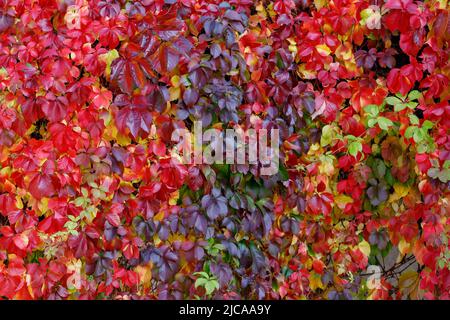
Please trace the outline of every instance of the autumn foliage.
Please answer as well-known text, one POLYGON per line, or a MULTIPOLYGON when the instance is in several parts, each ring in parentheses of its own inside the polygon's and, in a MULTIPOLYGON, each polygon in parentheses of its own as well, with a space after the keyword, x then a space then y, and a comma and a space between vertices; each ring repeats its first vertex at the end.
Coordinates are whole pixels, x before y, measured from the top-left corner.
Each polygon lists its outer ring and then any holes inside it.
POLYGON ((450 197, 449 12, 446 0, 259 0, 136 0, 0 0, 0 298, 10 299, 274 299, 450 299, 450 197), (205 128, 280 129, 280 166, 276 176, 258 175, 258 165, 183 164, 175 154, 171 134, 177 128, 190 128, 199 119, 205 128))

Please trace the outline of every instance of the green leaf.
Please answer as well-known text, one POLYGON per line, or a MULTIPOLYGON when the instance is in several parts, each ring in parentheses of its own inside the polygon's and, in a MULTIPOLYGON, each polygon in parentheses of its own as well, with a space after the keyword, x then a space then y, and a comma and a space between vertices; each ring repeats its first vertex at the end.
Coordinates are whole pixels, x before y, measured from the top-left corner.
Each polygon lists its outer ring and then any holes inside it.
POLYGON ((199 287, 200 286, 205 286, 205 285, 208 281, 208 279, 204 278, 198 278, 195 282, 195 288, 199 287))
POLYGON ((416 115, 412 114, 410 114, 409 117, 410 123, 414 125, 418 125, 420 120, 419 119, 416 115))
POLYGON ((210 295, 216 288, 218 291, 219 287, 219 282, 218 284, 217 280, 211 280, 207 282, 204 287, 205 287, 207 295, 210 295))
POLYGON ((362 151, 362 146, 361 142, 355 141, 351 143, 350 143, 348 147, 348 150, 349 154, 355 157, 356 157, 357 153, 362 151))
POLYGON ((438 265, 439 269, 444 269, 446 264, 446 261, 443 259, 439 259, 438 261, 438 265))
POLYGON ((386 166, 382 160, 378 161, 374 171, 374 173, 378 178, 383 179, 385 175, 386 171, 386 166))
POLYGON ((67 221, 64 226, 66 228, 69 230, 73 230, 74 229, 78 227, 76 226, 78 226, 76 222, 71 221, 67 221))
POLYGON ((379 127, 383 130, 387 131, 389 128, 389 127, 393 125, 393 123, 390 119, 383 117, 379 117, 377 120, 379 127))
POLYGON ((407 128, 405 132, 405 137, 409 139, 409 138, 413 137, 414 133, 414 132, 419 128, 415 126, 411 126, 407 128))
POLYGON ((320 142, 321 146, 323 147, 331 143, 333 138, 333 128, 329 125, 325 125, 322 129, 321 141, 320 142))
POLYGON ((220 250, 225 250, 225 246, 219 243, 217 244, 215 244, 214 247, 215 249, 220 250))
POLYGON ((407 101, 406 106, 411 109, 415 109, 415 108, 418 104, 417 102, 411 101, 409 102, 408 103, 407 101))
POLYGON ((444 169, 440 171, 438 177, 441 182, 445 183, 449 181, 450 181, 450 169, 444 169))
POLYGON ((448 181, 450 181, 450 169, 446 169, 440 170, 439 169, 434 167, 435 168, 430 168, 427 173, 429 177, 436 179, 436 178, 440 180, 441 182, 445 183, 448 181))
POLYGON ((93 182, 90 182, 87 184, 93 188, 98 188, 98 184, 92 181, 93 182))
POLYGON ((85 188, 81 188, 81 190, 83 197, 87 198, 89 194, 88 195, 88 190, 85 188))
POLYGON ((365 9, 363 10, 362 10, 360 14, 362 19, 362 20, 366 20, 368 18, 373 14, 371 9, 365 9))
POLYGON ((278 68, 283 69, 284 67, 283 59, 282 58, 280 54, 278 52, 276 55, 276 63, 278 68))
POLYGON ((373 126, 377 123, 377 119, 369 119, 368 122, 368 127, 375 127, 373 126))
POLYGON ((396 104, 394 107, 394 111, 397 112, 399 112, 405 109, 407 106, 406 104, 400 103, 401 104, 396 104))
POLYGON ((252 213, 256 208, 253 198, 252 198, 248 195, 246 195, 247 202, 248 206, 248 211, 249 209, 252 213))
POLYGON ((382 251, 381 249, 381 253, 382 257, 386 257, 389 253, 392 247, 392 243, 390 242, 389 241, 387 245, 382 251))
POLYGON ((415 90, 411 91, 408 95, 408 99, 411 100, 416 100, 420 98, 421 97, 421 93, 417 90, 415 90))
POLYGON ((387 97, 385 100, 387 104, 392 105, 394 106, 403 102, 403 101, 396 97, 390 96, 392 97, 387 97))
POLYGON ((98 189, 93 189, 92 192, 93 197, 97 199, 100 199, 105 197, 106 195, 98 189))
POLYGON ((450 168, 450 160, 446 160, 443 165, 443 168, 448 169, 450 168))
POLYGON ((204 278, 209 278, 209 277, 208 273, 207 273, 203 271, 199 272, 195 272, 192 274, 197 275, 199 275, 203 277, 204 278))
POLYGON ((80 218, 79 216, 76 217, 72 215, 68 215, 68 217, 71 221, 75 221, 75 222, 81 219, 80 218))
POLYGON ((394 177, 393 177, 390 169, 388 168, 387 168, 385 177, 385 181, 390 185, 394 185, 395 181, 394 177))
POLYGON ((418 129, 413 132, 413 138, 416 143, 418 143, 424 140, 426 134, 427 133, 423 131, 423 129, 416 128, 418 129))
POLYGON ((109 78, 111 71, 111 65, 113 61, 119 57, 119 54, 117 50, 115 49, 109 51, 107 51, 109 52, 100 56, 102 57, 100 57, 106 64, 106 68, 105 73, 108 79, 110 79, 109 78))
POLYGON ((75 199, 74 204, 77 206, 83 206, 85 203, 85 198, 81 197, 79 197, 75 199))
MULTIPOLYGON (((444 254, 445 258, 448 260, 450 260, 450 251, 446 251, 444 254)), ((446 244, 448 244, 448 241, 443 242, 446 244)))
POLYGON ((287 169, 281 164, 279 164, 279 174, 282 181, 287 181, 289 179, 289 175, 287 169))
POLYGON ((427 153, 431 150, 429 150, 429 146, 425 143, 419 143, 416 148, 417 148, 417 152, 420 153, 427 153))
POLYGON ((379 109, 377 105, 370 104, 372 105, 368 105, 364 107, 364 110, 368 113, 374 117, 376 117, 379 113, 379 109))
POLYGON ((430 120, 425 120, 422 125, 422 128, 426 129, 424 130, 428 130, 430 129, 434 126, 433 122, 429 121, 430 120))

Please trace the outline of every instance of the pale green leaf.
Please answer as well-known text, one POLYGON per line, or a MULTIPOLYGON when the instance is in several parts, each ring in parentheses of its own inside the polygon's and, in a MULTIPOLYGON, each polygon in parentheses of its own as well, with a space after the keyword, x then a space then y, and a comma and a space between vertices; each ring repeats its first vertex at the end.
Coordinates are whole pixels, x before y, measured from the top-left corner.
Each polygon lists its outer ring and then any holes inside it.
POLYGON ((353 142, 348 145, 348 150, 349 154, 355 157, 356 157, 357 153, 362 151, 362 144, 360 142, 356 141, 353 142))
POLYGON ((205 285, 208 281, 208 279, 202 278, 198 278, 195 282, 195 288, 199 287, 200 286, 205 286, 205 285))
POLYGON ((331 126, 330 125, 326 125, 322 128, 322 132, 321 139, 320 143, 322 147, 326 146, 332 142, 333 136, 333 130, 331 126))
POLYGON ((387 104, 392 105, 394 106, 403 102, 403 101, 396 97, 390 96, 392 97, 387 97, 385 100, 387 104))
POLYGON ((409 117, 410 123, 414 125, 418 125, 419 123, 419 119, 416 115, 412 114, 410 114, 409 117))
POLYGON ((390 119, 383 117, 379 117, 377 120, 379 127, 383 130, 388 130, 390 126, 394 125, 393 124, 393 123, 390 119))
POLYGON ((379 111, 379 109, 377 105, 370 104, 372 105, 368 105, 364 107, 364 110, 368 113, 374 117, 378 115, 379 111))
POLYGON ((374 127, 377 122, 377 119, 369 119, 368 122, 368 127, 374 127))
POLYGON ((427 120, 425 120, 422 125, 422 129, 423 128, 426 130, 431 129, 433 127, 433 123, 431 121, 427 120))
POLYGON ((396 104, 394 107, 394 111, 396 112, 399 112, 407 108, 407 105, 403 103, 398 103, 400 104, 396 104))
POLYGON ((414 132, 419 128, 415 126, 411 126, 407 128, 405 132, 405 137, 409 139, 409 138, 413 137, 414 132))
POLYGON ((421 93, 417 90, 415 90, 411 91, 408 95, 408 99, 411 100, 416 100, 420 98, 421 97, 421 93))

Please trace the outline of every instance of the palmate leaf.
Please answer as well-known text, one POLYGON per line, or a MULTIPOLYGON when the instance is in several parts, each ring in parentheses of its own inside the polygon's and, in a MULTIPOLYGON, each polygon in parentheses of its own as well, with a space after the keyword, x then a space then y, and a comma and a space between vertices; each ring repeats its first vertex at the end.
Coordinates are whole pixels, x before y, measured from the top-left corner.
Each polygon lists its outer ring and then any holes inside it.
POLYGON ((46 99, 42 106, 42 111, 51 122, 57 122, 62 120, 68 115, 69 111, 69 102, 66 96, 62 96, 56 97, 54 94, 50 93, 46 95, 46 99))
POLYGON ((147 97, 141 96, 136 96, 131 99, 125 95, 118 95, 114 101, 114 104, 120 108, 117 112, 115 120, 119 131, 125 134, 129 131, 133 137, 136 138, 141 134, 149 134, 152 122, 152 115, 150 111, 150 102, 147 97))
POLYGON ((117 125, 120 131, 124 132, 128 129, 131 133, 134 138, 138 137, 139 133, 142 131, 149 134, 151 125, 152 118, 150 112, 145 109, 131 106, 127 106, 119 110, 117 114, 116 119, 117 125))
POLYGON ((349 154, 355 157, 357 156, 358 152, 362 152, 362 146, 361 142, 357 141, 354 141, 349 144, 348 149, 349 154))
POLYGON ((176 39, 168 42, 164 42, 160 44, 158 48, 150 57, 151 62, 153 67, 158 73, 163 74, 167 72, 172 72, 175 68, 180 67, 180 60, 183 56, 187 62, 189 58, 189 52, 192 48, 192 44, 184 37, 179 37, 176 39))
POLYGON ((208 217, 213 220, 228 213, 227 199, 221 195, 220 189, 213 189, 212 193, 203 197, 201 202, 202 206, 206 211, 208 217))
POLYGON ((14 23, 14 18, 2 12, 0 14, 0 32, 2 32, 8 30, 14 23))
POLYGON ((46 174, 41 174, 39 173, 34 175, 34 176, 31 180, 28 187, 30 192, 36 199, 40 199, 44 197, 49 197, 55 194, 56 193, 56 189, 54 184, 50 175, 46 174))
POLYGON ((118 86, 123 93, 131 94, 135 88, 142 89, 148 81, 147 80, 157 76, 156 75, 149 59, 145 57, 141 47, 137 44, 132 42, 128 42, 121 47, 120 52, 120 56, 111 63, 111 81, 114 85, 118 86))
POLYGON ((205 286, 206 283, 208 283, 208 279, 206 278, 198 278, 195 282, 195 286, 196 288, 200 286, 205 286))
POLYGON ((379 127, 383 130, 388 130, 394 123, 389 119, 385 117, 378 117, 377 120, 379 127))
POLYGON ((215 291, 213 290, 218 290, 220 288, 219 285, 218 281, 214 279, 207 281, 204 286, 206 290, 206 294, 209 295, 215 291))

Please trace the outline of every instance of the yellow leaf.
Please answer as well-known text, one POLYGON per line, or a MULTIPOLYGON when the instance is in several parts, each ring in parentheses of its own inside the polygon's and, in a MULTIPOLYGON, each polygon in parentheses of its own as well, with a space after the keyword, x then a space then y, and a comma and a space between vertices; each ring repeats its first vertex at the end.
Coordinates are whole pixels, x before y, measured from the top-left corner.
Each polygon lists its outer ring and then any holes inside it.
POLYGON ((269 3, 271 4, 267 5, 267 12, 268 12, 270 17, 274 17, 278 14, 274 11, 273 7, 273 3, 269 3))
MULTIPOLYGON (((1 168, 0 171, 0 176, 8 176, 10 174, 11 170, 12 169, 8 166, 1 168)), ((4 148, 5 150, 8 148, 4 148)))
POLYGON ((408 193, 410 188, 406 186, 399 183, 395 183, 393 187, 394 187, 394 193, 390 195, 389 200, 389 202, 393 202, 398 200, 404 197, 409 194, 408 193))
POLYGON ((297 53, 297 44, 294 38, 289 38, 287 39, 290 44, 288 48, 290 52, 295 53, 297 53))
POLYGON ((116 136, 116 141, 117 141, 119 145, 123 146, 127 146, 131 144, 131 139, 126 135, 124 135, 119 132, 118 132, 116 136))
POLYGON ((335 170, 335 166, 334 162, 335 158, 333 156, 325 155, 321 155, 320 158, 321 163, 319 167, 320 173, 328 176, 332 176, 334 174, 335 170))
POLYGON ((314 4, 317 9, 318 10, 319 10, 327 5, 328 1, 329 0, 314 0, 314 4))
POLYGON ((437 1, 437 8, 438 7, 442 9, 448 8, 447 7, 447 0, 438 0, 433 3, 433 6, 434 4, 435 6, 437 1))
POLYGON ((306 79, 315 79, 316 77, 317 72, 313 70, 310 70, 306 69, 306 65, 304 64, 300 64, 298 67, 298 68, 297 72, 300 77, 306 79))
POLYGON ((147 288, 150 286, 150 282, 152 278, 152 264, 150 261, 147 265, 141 266, 137 266, 134 271, 139 275, 140 283, 145 287, 143 288, 147 288))
POLYGON ((116 49, 112 49, 114 50, 111 50, 107 53, 100 55, 99 54, 99 58, 103 60, 106 64, 105 74, 107 78, 108 79, 109 79, 111 70, 111 64, 115 59, 119 57, 119 54, 117 50, 116 49))
POLYGON ((169 91, 170 101, 174 101, 178 99, 179 99, 181 93, 181 89, 178 87, 170 87, 168 91, 169 91))
POLYGON ((171 77, 171 83, 173 87, 179 87, 180 85, 180 77, 177 75, 175 75, 171 77))
POLYGON ((168 238, 168 242, 172 243, 178 241, 180 241, 181 242, 186 240, 186 237, 184 235, 177 233, 175 234, 170 234, 168 238))
POLYGON ((335 54, 337 58, 342 60, 345 61, 350 61, 354 59, 352 48, 351 44, 347 42, 339 46, 336 50, 335 54))
POLYGON ((339 194, 339 195, 334 197, 335 202, 340 209, 343 210, 348 203, 352 203, 353 201, 353 199, 349 196, 343 194, 339 194))
POLYGON ((404 239, 401 239, 399 242, 398 248, 401 254, 402 253, 404 255, 410 252, 411 248, 411 244, 404 239))
POLYGON ((413 270, 407 270, 400 275, 399 282, 399 288, 402 293, 407 296, 409 296, 413 299, 417 299, 418 297, 418 292, 419 276, 417 272, 413 270))
POLYGON ((81 260, 74 260, 67 266, 69 272, 73 272, 73 274, 72 275, 68 277, 67 282, 66 280, 67 288, 71 291, 76 291, 81 289, 81 274, 82 264, 81 260))
POLYGON ((39 209, 41 213, 43 213, 47 212, 48 208, 48 198, 42 198, 38 203, 38 209, 39 209))
POLYGON ((162 221, 164 219, 165 215, 164 211, 160 211, 159 213, 155 215, 153 219, 156 221, 162 221))
POLYGON ((265 17, 266 16, 266 12, 264 6, 260 1, 256 6, 255 8, 257 12, 261 14, 265 17))
POLYGON ((358 247, 362 253, 366 256, 369 256, 371 251, 370 244, 366 241, 364 240, 359 243, 358 247))
POLYGON ((410 187, 406 186, 402 184, 397 183, 393 186, 396 194, 398 194, 400 198, 404 197, 409 194, 410 187))
POLYGON ((297 53, 297 46, 295 45, 289 45, 288 50, 289 48, 289 51, 295 54, 297 53))
POLYGON ((9 75, 7 70, 3 67, 1 67, 0 70, 0 77, 4 77, 7 78, 8 76, 9 75))
POLYGON ((22 200, 20 196, 16 196, 16 205, 18 209, 23 209, 23 204, 22 200))
POLYGON ((331 51, 331 49, 325 44, 320 44, 322 45, 318 45, 317 44, 316 49, 321 56, 326 56, 330 55, 331 51))
POLYGON ((315 291, 320 288, 320 289, 324 289, 325 287, 321 279, 321 275, 314 272, 311 272, 310 276, 309 277, 309 282, 310 288, 314 291, 315 291))

